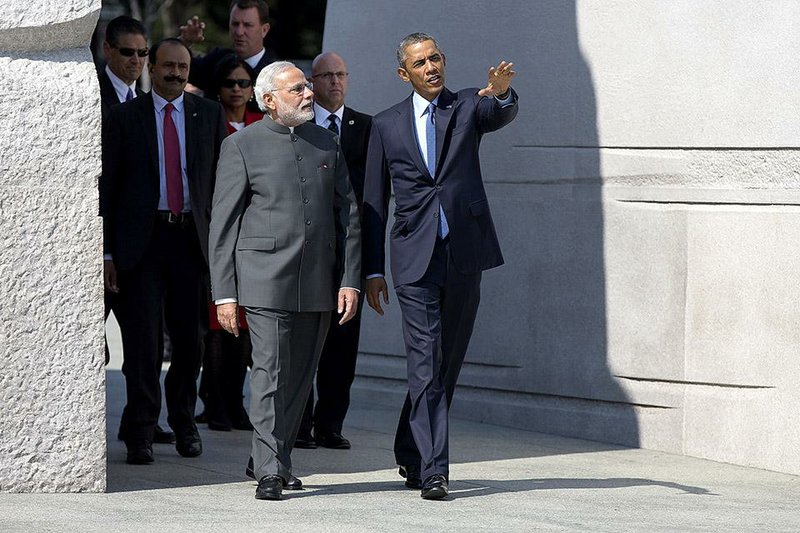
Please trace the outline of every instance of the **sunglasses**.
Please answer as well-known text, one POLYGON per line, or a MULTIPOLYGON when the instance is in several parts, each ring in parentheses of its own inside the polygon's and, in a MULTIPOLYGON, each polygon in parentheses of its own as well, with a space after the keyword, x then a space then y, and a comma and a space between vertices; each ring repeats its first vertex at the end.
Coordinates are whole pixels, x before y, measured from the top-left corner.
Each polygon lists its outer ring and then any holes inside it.
POLYGON ((226 79, 221 82, 221 87, 229 89, 235 88, 233 87, 237 85, 242 89, 250 88, 252 84, 252 80, 248 79, 226 79))
POLYGON ((135 54, 141 58, 148 56, 149 52, 149 48, 136 49, 132 48, 124 47, 113 47, 118 50, 121 55, 125 57, 131 57, 135 54))

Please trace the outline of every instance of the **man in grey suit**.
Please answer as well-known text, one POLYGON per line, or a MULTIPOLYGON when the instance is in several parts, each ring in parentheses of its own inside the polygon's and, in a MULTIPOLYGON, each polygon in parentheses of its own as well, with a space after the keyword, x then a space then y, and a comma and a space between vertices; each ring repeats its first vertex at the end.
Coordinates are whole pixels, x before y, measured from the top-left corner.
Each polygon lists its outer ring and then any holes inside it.
POLYGON ((256 499, 280 500, 284 489, 302 488, 301 482, 292 476, 291 454, 333 309, 341 315, 340 324, 349 321, 357 311, 360 280, 360 226, 357 206, 337 134, 308 121, 313 117, 313 93, 302 72, 290 62, 275 62, 262 69, 255 86, 257 101, 268 117, 228 137, 222 145, 212 209, 209 248, 212 290, 221 326, 238 336, 238 305, 244 306, 253 344, 250 415, 254 430, 248 474, 259 480, 256 499), (343 243, 343 268, 337 268, 337 242, 343 243))

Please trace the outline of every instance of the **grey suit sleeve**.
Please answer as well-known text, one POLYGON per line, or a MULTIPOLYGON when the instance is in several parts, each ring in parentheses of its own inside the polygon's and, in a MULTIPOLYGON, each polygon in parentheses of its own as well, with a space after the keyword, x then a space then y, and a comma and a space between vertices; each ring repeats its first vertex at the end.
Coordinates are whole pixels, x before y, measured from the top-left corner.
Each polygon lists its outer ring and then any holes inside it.
POLYGON ((243 214, 249 183, 243 156, 237 144, 230 137, 223 141, 217 168, 209 232, 209 262, 213 300, 237 298, 237 291, 235 253, 241 218, 243 214))
POLYGON ((348 287, 361 290, 361 231, 357 201, 349 179, 347 167, 341 147, 339 145, 336 164, 334 208, 337 222, 337 232, 344 232, 344 257, 342 277, 340 281, 340 287, 348 287))

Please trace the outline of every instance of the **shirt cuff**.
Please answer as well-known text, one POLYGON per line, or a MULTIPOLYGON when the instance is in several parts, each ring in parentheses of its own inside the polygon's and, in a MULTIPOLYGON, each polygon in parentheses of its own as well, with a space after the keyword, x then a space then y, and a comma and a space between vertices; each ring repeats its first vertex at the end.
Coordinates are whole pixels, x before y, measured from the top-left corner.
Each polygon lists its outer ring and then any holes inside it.
POLYGON ((340 287, 340 291, 342 289, 350 289, 354 290, 358 293, 362 292, 358 289, 353 287, 349 287, 345 286, 346 287, 340 287))
POLYGON ((370 274, 366 276, 366 278, 367 280, 377 278, 382 278, 386 277, 382 274, 376 273, 374 274, 370 274))
POLYGON ((103 260, 106 261, 113 261, 113 259, 112 254, 104 254, 103 256, 103 260))
POLYGON ((215 300, 215 305, 220 305, 230 303, 238 303, 238 300, 235 298, 225 298, 221 299, 215 300))
POLYGON ((501 99, 496 96, 495 97, 498 103, 501 107, 504 107, 512 103, 513 103, 514 97, 513 99, 513 94, 510 88, 509 88, 507 97, 502 99, 501 99))

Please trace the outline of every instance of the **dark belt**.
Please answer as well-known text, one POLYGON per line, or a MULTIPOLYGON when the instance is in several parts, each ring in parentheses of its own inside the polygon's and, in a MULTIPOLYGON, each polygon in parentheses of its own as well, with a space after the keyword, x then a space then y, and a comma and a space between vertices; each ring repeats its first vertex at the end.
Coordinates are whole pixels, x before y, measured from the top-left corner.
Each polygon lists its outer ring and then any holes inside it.
POLYGON ((193 217, 191 212, 183 213, 176 215, 170 211, 165 211, 159 210, 157 213, 157 219, 162 222, 169 224, 173 224, 182 225, 186 224, 192 221, 193 217))

